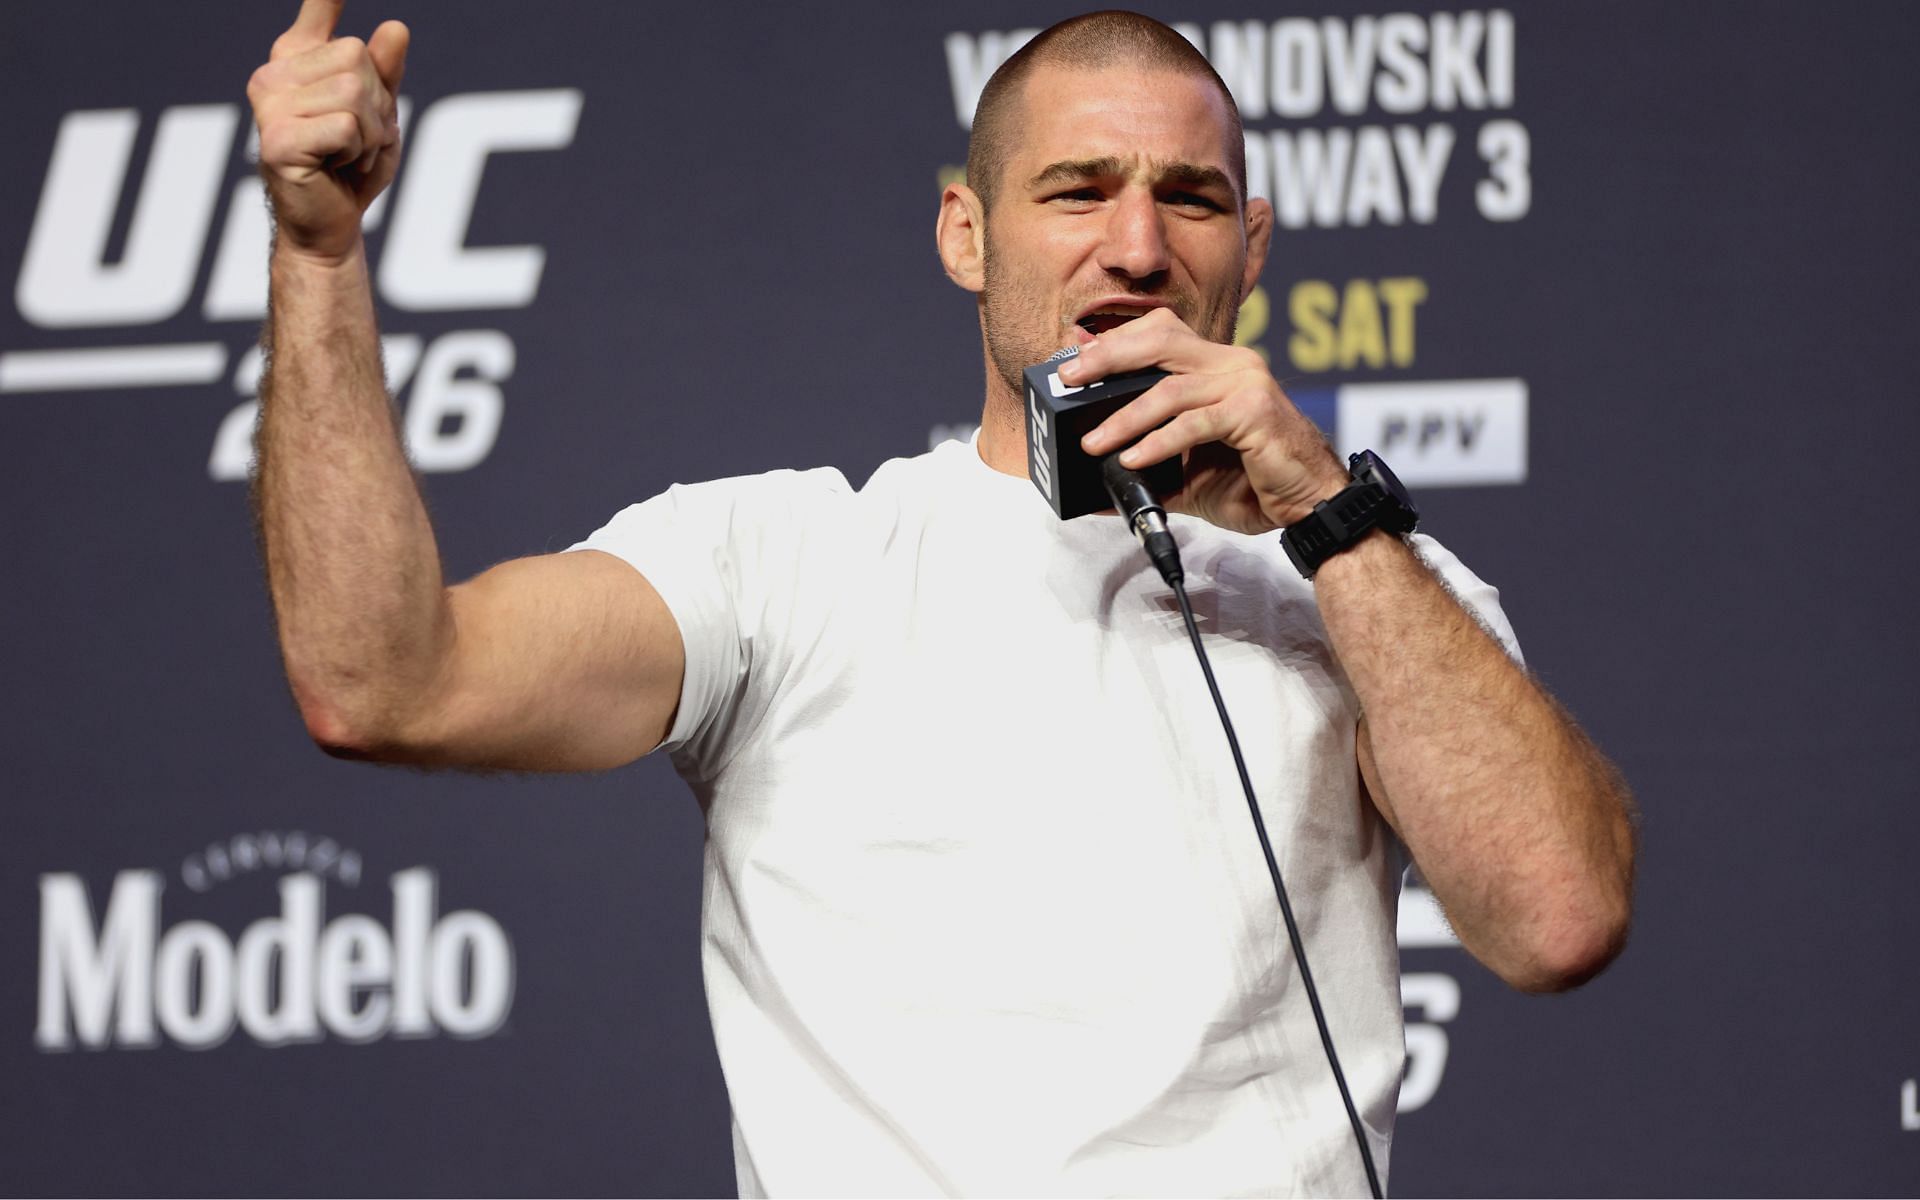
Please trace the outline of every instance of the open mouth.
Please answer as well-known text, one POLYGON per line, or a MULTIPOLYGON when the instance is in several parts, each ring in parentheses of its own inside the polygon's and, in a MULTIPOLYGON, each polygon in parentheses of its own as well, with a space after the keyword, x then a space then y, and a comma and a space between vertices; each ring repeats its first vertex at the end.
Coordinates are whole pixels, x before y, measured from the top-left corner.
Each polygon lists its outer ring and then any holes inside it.
POLYGON ((1125 305, 1102 305, 1078 317, 1076 324, 1090 335, 1097 336, 1144 315, 1157 306, 1125 305))

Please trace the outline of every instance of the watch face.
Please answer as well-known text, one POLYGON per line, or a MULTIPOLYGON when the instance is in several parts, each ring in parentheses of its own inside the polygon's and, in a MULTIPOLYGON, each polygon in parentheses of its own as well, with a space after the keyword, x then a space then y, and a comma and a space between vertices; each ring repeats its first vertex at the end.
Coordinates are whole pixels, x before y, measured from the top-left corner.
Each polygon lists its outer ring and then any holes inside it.
POLYGON ((1384 461, 1371 450, 1364 450, 1350 457, 1350 473, 1355 481, 1376 483, 1385 489, 1405 514, 1400 532, 1411 532, 1418 519, 1417 511, 1405 487, 1384 461))

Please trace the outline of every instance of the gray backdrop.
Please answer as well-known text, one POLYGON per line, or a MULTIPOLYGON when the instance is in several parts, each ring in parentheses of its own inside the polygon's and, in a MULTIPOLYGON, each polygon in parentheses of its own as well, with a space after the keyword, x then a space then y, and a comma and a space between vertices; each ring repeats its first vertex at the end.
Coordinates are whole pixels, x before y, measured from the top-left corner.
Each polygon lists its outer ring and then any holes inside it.
MULTIPOLYGON (((1339 441, 1375 443, 1415 486, 1432 530, 1501 591, 1533 666, 1624 769, 1643 804, 1645 849, 1633 943, 1600 981, 1561 999, 1513 995, 1425 921, 1403 926, 1414 1071, 1392 1166, 1399 1194, 1911 1194, 1920 1184, 1914 934, 1914 629, 1906 461, 1917 435, 1911 368, 1917 18, 1897 5, 1543 4, 1402 14, 1330 1, 1311 9, 1205 3, 1154 12, 1187 23, 1242 94, 1257 183, 1289 218, 1242 331, 1339 441)), ((479 778, 332 762, 307 743, 283 685, 243 494, 263 221, 249 180, 243 86, 295 3, 217 4, 15 4, 0 15, 7 171, 0 183, 0 427, 4 430, 6 835, 0 849, 0 1189, 25 1193, 732 1193, 727 1111, 697 975, 699 812, 662 761, 587 779, 479 778)), ((399 15, 412 24, 409 158, 370 238, 399 382, 450 576, 573 542, 622 505, 679 480, 831 462, 854 477, 976 419, 982 382, 970 300, 941 277, 930 240, 941 173, 963 162, 969 95, 1022 31, 1069 13, 1055 4, 760 6, 412 1, 349 7, 344 33, 399 15)))

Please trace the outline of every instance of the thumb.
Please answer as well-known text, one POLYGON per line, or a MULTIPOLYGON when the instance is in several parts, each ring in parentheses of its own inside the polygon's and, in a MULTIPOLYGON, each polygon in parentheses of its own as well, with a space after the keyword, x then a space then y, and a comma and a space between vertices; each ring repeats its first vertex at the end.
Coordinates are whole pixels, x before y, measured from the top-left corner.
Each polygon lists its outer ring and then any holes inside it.
POLYGON ((381 24, 371 36, 367 48, 376 70, 389 94, 397 99, 405 72, 405 61, 410 41, 410 31, 404 23, 397 20, 390 20, 381 24))

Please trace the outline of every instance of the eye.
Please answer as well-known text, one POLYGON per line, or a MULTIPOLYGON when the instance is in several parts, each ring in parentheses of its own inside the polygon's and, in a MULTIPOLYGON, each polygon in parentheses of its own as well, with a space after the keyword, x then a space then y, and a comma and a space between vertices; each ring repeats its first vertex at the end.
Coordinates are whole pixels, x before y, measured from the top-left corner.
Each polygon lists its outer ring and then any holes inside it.
POLYGON ((1084 186, 1056 193, 1047 197, 1048 202, 1062 202, 1070 204, 1084 204, 1096 202, 1102 198, 1099 190, 1091 186, 1084 186))
POLYGON ((1224 206, 1211 198, 1201 194, 1185 191, 1169 193, 1164 198, 1167 203, 1180 207, 1198 208, 1214 212, 1225 212, 1224 206))

